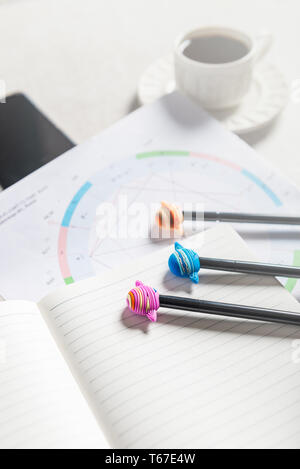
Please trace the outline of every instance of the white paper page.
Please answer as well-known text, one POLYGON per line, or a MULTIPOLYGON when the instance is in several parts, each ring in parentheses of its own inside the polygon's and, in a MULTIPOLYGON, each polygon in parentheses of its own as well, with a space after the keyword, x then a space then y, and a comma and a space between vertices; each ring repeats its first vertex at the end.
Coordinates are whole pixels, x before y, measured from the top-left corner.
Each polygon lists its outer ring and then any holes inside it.
MULTIPOLYGON (((56 287, 96 275, 147 253, 155 252, 161 246, 148 240, 148 224, 154 220, 144 219, 145 235, 135 238, 123 227, 130 222, 136 224, 136 203, 143 204, 142 214, 149 213, 151 204, 158 204, 164 199, 181 204, 192 203, 206 210, 298 214, 300 204, 300 192, 261 160, 254 150, 224 128, 196 105, 179 94, 175 93, 137 111, 90 141, 73 149, 0 194, 0 256, 2 268, 0 272, 0 293, 7 299, 25 299, 37 301, 56 287), (116 214, 111 235, 103 238, 103 230, 98 229, 98 211, 104 201, 112 204, 111 212, 116 214)), ((241 225, 237 226, 244 239, 248 241, 261 259, 278 263, 300 264, 300 245, 299 228, 287 227, 241 225)), ((286 287, 300 298, 300 294, 295 281, 290 281, 286 287)))
MULTIPOLYGON (((67 359, 95 413, 114 447, 137 448, 180 447, 300 447, 300 401, 299 394, 300 380, 299 365, 293 362, 294 345, 299 345, 300 333, 296 327, 205 316, 190 313, 160 310, 158 323, 149 323, 146 319, 135 316, 125 308, 127 293, 138 279, 156 288, 159 292, 225 302, 282 309, 300 312, 300 307, 296 300, 273 278, 203 271, 199 286, 172 276, 167 270, 167 262, 170 252, 168 248, 158 253, 141 259, 128 267, 68 287, 43 300, 40 307, 62 348, 67 351, 67 359)), ((199 250, 205 256, 251 260, 252 256, 243 241, 230 227, 222 225, 190 239, 190 246, 199 250)))
POLYGON ((14 448, 99 448, 108 446, 87 404, 84 400, 69 369, 60 354, 55 343, 44 322, 36 305, 28 302, 13 301, 0 303, 0 447, 5 449, 14 448))

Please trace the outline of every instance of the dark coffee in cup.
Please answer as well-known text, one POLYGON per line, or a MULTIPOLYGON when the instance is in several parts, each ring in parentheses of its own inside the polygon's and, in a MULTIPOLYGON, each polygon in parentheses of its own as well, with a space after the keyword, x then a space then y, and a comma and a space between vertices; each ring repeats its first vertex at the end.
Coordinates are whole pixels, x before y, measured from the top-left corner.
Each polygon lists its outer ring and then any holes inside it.
POLYGON ((196 37, 183 41, 182 46, 181 44, 183 54, 190 59, 198 62, 210 64, 222 64, 232 62, 239 60, 248 54, 250 50, 249 46, 245 43, 238 39, 223 35, 206 35, 196 37))

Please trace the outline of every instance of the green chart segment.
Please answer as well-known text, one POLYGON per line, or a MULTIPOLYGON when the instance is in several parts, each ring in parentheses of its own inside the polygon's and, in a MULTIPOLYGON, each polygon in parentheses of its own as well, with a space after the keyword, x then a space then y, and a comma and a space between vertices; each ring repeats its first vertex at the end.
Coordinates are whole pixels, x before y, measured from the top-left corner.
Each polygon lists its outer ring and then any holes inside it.
MULTIPOLYGON (((297 279, 291 278, 287 280, 286 289, 291 293, 294 289, 297 283, 297 279)), ((300 267, 300 250, 298 250, 294 252, 293 266, 296 267, 300 267)))

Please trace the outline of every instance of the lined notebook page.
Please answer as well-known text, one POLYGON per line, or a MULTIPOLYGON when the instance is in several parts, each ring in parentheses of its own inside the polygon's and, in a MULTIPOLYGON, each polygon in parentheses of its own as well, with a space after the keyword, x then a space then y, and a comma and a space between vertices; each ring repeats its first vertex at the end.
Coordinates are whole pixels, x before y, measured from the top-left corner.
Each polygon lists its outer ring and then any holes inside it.
POLYGON ((0 304, 0 448, 52 448, 101 447, 101 433, 95 420, 81 394, 71 373, 60 354, 55 343, 44 322, 36 305, 31 302, 4 302, 0 304))
MULTIPOLYGON (((300 306, 274 278, 203 271, 199 286, 175 277, 167 272, 167 260, 172 248, 167 248, 156 254, 142 259, 128 267, 66 288, 44 300, 40 307, 97 417, 114 447, 132 448, 233 447, 300 447, 300 368, 292 359, 294 341, 300 339, 300 332, 296 327, 205 316, 190 313, 161 310, 158 323, 153 324, 128 312, 125 306, 127 293, 138 279, 156 288, 159 292, 257 306, 300 311, 300 306)), ((228 226, 221 225, 191 239, 184 245, 195 248, 205 256, 251 260, 251 255, 241 238, 228 226)))

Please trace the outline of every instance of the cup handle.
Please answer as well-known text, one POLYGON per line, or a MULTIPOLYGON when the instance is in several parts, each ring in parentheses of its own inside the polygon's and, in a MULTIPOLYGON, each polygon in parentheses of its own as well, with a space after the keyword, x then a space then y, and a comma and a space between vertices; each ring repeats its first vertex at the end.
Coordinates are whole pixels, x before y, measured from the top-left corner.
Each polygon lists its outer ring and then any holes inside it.
POLYGON ((257 62, 261 60, 267 53, 270 49, 273 42, 273 36, 270 32, 264 31, 263 31, 256 36, 255 45, 255 61, 257 62))

